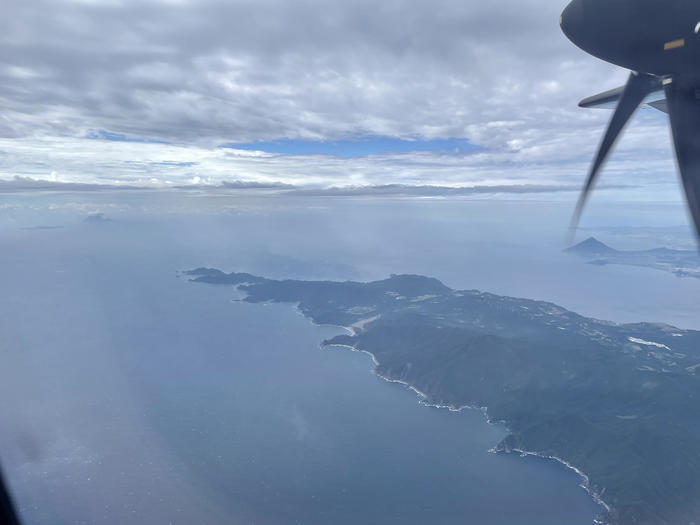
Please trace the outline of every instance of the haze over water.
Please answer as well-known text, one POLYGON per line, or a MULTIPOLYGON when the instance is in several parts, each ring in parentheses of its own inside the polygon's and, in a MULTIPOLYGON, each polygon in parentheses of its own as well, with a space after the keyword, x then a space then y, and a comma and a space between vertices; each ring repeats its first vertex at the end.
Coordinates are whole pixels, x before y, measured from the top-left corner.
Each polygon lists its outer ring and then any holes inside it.
MULTIPOLYGON (((233 289, 193 284, 176 275, 181 270, 204 265, 274 277, 314 279, 379 279, 391 273, 419 273, 437 277, 453 288, 476 288, 500 294, 550 300, 585 315, 618 321, 663 321, 698 330, 700 280, 682 279, 658 271, 617 266, 593 266, 560 254, 570 205, 548 202, 294 198, 259 195, 131 194, 11 196, 0 226, 2 291, 0 306, 0 404, 0 454, 27 523, 127 523, 481 524, 590 524, 599 509, 579 486, 578 475, 551 461, 487 453, 505 434, 503 427, 488 425, 479 411, 455 413, 419 405, 413 392, 373 376, 367 356, 338 349, 319 350, 320 341, 340 332, 339 328, 313 326, 289 305, 251 305, 235 302, 233 289), (85 223, 81 220, 94 210, 114 221, 85 223), (39 226, 63 226, 58 229, 25 229, 39 226)), ((628 225, 636 216, 668 228, 684 222, 683 212, 659 205, 657 210, 625 208, 616 216, 598 215, 600 228, 628 225)), ((645 239, 608 235, 630 245, 655 242, 654 229, 645 239)))

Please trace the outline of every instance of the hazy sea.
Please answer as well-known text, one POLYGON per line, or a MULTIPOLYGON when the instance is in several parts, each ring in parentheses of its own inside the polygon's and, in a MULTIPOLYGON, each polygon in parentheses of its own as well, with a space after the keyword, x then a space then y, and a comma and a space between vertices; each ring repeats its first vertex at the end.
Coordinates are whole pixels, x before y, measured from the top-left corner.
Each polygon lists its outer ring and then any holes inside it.
MULTIPOLYGON (((588 265, 561 253, 571 203, 552 202, 282 197, 262 194, 122 193, 12 195, 4 198, 0 222, 0 457, 27 524, 186 524, 567 525, 590 524, 600 509, 580 487, 578 475, 553 461, 488 453, 505 434, 503 427, 488 425, 480 411, 453 412, 422 406, 412 391, 373 376, 368 356, 336 348, 321 351, 319 341, 342 331, 338 328, 314 326, 288 305, 252 305, 236 302, 233 289, 186 282, 177 271, 199 266, 302 279, 376 279, 392 273, 419 273, 436 277, 455 288, 477 288, 495 293, 549 300, 583 314, 618 321, 662 321, 700 330, 700 281, 640 268, 588 265), (96 211, 109 220, 82 221, 96 211)), ((683 211, 670 203, 638 209, 629 204, 610 213, 594 208, 590 227, 605 240, 635 247, 652 247, 657 240, 687 243, 683 211)))

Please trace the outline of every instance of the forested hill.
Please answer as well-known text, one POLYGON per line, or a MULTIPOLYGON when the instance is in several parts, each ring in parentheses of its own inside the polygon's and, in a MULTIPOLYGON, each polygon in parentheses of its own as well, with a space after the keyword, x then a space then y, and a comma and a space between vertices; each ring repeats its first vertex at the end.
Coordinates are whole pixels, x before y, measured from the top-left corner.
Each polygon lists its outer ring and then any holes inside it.
POLYGON ((384 280, 366 283, 321 281, 271 280, 252 275, 201 268, 185 272, 195 282, 233 285, 246 294, 244 302, 273 302, 295 303, 303 314, 317 323, 350 327, 354 334, 338 336, 324 343, 348 345, 375 355, 377 374, 409 384, 425 395, 427 403, 453 407, 486 407, 489 419, 504 422, 511 433, 495 448, 504 454, 516 450, 559 458, 585 474, 589 480, 589 490, 610 508, 605 517, 610 523, 647 525, 700 523, 700 332, 683 330, 659 323, 617 324, 584 317, 551 303, 495 295, 474 290, 454 291, 435 279, 412 275, 396 275, 384 280))

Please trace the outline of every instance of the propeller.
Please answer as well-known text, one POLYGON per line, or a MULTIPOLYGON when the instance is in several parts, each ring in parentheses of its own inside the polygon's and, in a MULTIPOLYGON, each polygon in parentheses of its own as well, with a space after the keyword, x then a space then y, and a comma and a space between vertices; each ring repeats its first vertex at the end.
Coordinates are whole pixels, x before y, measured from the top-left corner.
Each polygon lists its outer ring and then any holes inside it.
MULTIPOLYGON (((570 242, 573 240, 584 206, 600 172, 609 154, 616 142, 620 134, 631 117, 647 96, 655 91, 659 90, 661 86, 661 79, 657 76, 642 73, 632 72, 622 92, 617 106, 606 130, 578 201, 570 226, 570 242)), ((700 163, 700 155, 696 160, 700 163)))
POLYGON ((700 241, 700 78, 679 75, 664 80, 664 88, 670 120, 677 161, 690 213, 695 225, 695 231, 700 241))
POLYGON ((2 472, 0 472, 0 523, 11 525, 20 525, 20 521, 15 507, 3 477, 2 472))

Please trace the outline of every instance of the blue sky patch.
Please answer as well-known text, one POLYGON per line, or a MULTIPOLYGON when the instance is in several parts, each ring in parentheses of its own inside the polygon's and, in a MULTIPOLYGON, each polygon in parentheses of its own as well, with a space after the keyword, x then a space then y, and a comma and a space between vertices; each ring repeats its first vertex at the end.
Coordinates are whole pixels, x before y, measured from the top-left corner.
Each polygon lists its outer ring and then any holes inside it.
POLYGON ((402 153, 422 151, 438 152, 448 154, 462 154, 474 151, 478 148, 469 143, 467 139, 460 138, 438 139, 426 140, 422 139, 410 140, 387 137, 372 137, 354 140, 322 141, 287 139, 242 143, 229 143, 221 146, 227 148, 261 151, 278 154, 291 155, 333 155, 343 158, 350 158, 389 153, 402 153))

